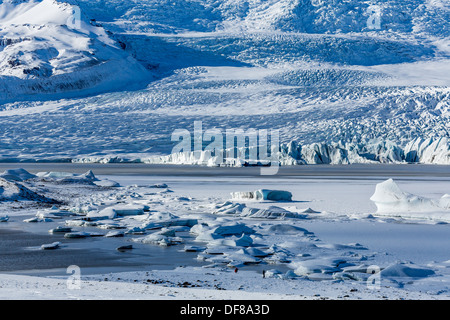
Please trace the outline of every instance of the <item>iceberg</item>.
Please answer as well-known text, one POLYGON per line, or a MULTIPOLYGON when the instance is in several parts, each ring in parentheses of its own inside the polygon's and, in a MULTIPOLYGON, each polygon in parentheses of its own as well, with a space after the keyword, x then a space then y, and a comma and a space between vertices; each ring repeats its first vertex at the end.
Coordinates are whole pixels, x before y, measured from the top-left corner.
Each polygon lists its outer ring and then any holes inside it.
POLYGON ((5 170, 1 175, 0 173, 0 177, 6 180, 13 181, 23 181, 31 179, 36 178, 36 175, 32 174, 25 170, 21 168, 19 169, 15 169, 5 170))
POLYGON ((252 192, 235 192, 231 194, 233 200, 253 200, 262 201, 266 200, 271 201, 292 201, 292 195, 289 191, 274 190, 263 189, 252 192))
POLYGON ((419 196, 402 191, 394 181, 393 179, 389 179, 381 183, 377 184, 375 192, 370 199, 372 201, 377 205, 377 213, 387 213, 410 212, 432 212, 445 210, 446 198, 445 196, 439 201, 419 196))
POLYGON ((41 246, 41 250, 54 250, 60 248, 61 243, 59 242, 53 242, 55 243, 48 244, 44 244, 41 246))
POLYGON ((87 214, 87 217, 91 218, 100 219, 113 219, 119 217, 130 216, 143 215, 146 208, 147 207, 143 205, 123 204, 125 205, 120 204, 105 208, 99 211, 92 211, 87 214))

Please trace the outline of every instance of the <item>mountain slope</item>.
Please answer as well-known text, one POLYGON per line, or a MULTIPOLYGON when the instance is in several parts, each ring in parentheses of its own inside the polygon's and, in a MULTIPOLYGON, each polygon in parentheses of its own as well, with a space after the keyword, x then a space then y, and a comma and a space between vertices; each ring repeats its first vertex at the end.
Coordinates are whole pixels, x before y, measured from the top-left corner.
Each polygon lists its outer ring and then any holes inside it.
POLYGON ((96 93, 120 89, 132 84, 139 80, 144 81, 150 77, 144 68, 119 48, 117 44, 109 38, 103 29, 89 25, 82 19, 76 6, 52 0, 40 1, 3 1, 0 6, 0 101, 6 101, 53 98, 58 96, 63 97, 78 96, 90 93, 96 93))

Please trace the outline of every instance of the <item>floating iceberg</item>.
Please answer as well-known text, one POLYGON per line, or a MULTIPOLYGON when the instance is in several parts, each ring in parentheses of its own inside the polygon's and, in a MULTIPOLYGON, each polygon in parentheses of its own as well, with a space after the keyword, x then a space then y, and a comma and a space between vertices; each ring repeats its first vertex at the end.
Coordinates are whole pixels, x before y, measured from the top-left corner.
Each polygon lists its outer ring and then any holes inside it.
POLYGON ((54 250, 60 248, 61 243, 59 242, 55 242, 50 244, 45 244, 41 246, 41 250, 54 250))
POLYGON ((97 181, 99 181, 91 170, 89 170, 89 171, 83 174, 77 174, 65 172, 40 172, 36 174, 36 176, 42 179, 51 179, 61 183, 81 183, 92 184, 97 181))
POLYGON ((134 239, 131 241, 139 242, 145 244, 152 244, 162 246, 170 246, 179 244, 183 242, 183 241, 180 237, 176 237, 168 236, 158 232, 139 238, 134 239))
POLYGON ((57 227, 53 229, 49 230, 49 233, 55 234, 56 233, 68 233, 72 232, 72 229, 69 227, 57 226, 59 227, 57 227))
POLYGON ((443 196, 439 201, 415 195, 402 191, 394 181, 392 178, 377 185, 375 192, 370 199, 377 205, 377 213, 387 213, 410 212, 431 212, 440 211, 448 209, 448 195, 443 196))
POLYGON ((100 211, 92 211, 87 214, 87 217, 91 218, 100 219, 113 219, 119 217, 128 216, 143 215, 146 208, 146 206, 142 205, 136 205, 130 204, 122 205, 117 205, 105 208, 100 211))
POLYGON ((273 190, 262 189, 252 192, 237 192, 231 193, 233 200, 254 200, 261 201, 265 200, 274 201, 292 201, 292 195, 289 191, 273 190))

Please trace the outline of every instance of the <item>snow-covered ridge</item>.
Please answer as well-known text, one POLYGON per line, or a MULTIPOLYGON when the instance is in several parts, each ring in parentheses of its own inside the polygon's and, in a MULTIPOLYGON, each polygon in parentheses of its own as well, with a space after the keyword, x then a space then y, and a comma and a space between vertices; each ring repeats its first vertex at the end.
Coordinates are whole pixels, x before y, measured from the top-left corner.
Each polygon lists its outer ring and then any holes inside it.
POLYGON ((34 99, 38 98, 47 99, 69 92, 76 96, 115 90, 140 81, 145 81, 149 76, 145 69, 124 52, 118 46, 106 33, 103 29, 89 24, 83 17, 80 10, 77 6, 54 0, 49 0, 33 1, 3 1, 0 5, 0 101, 9 101, 34 99))
POLYGON ((158 33, 205 32, 212 32, 220 30, 235 31, 271 31, 321 33, 335 33, 366 32, 371 30, 368 26, 367 21, 374 12, 374 6, 381 11, 381 20, 380 27, 386 31, 440 34, 448 35, 446 24, 448 20, 448 3, 442 0, 430 1, 423 0, 403 1, 389 0, 385 1, 353 0, 250 0, 245 2, 236 0, 182 0, 175 2, 167 0, 148 1, 132 0, 78 0, 83 9, 98 20, 107 22, 111 27, 122 28, 129 31, 142 31, 158 33), (135 21, 146 22, 137 25, 135 21))

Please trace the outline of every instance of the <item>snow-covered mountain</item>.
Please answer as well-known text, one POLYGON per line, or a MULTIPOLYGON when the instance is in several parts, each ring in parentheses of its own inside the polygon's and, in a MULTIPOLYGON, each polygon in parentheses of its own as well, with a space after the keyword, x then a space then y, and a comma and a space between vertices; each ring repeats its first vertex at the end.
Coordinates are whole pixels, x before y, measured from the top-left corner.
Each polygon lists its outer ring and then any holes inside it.
MULTIPOLYGON (((144 160, 155 155, 167 156, 172 149, 171 133, 176 129, 193 130, 194 121, 202 121, 204 128, 280 129, 283 157, 285 163, 342 163, 384 161, 406 161, 450 164, 450 62, 450 2, 442 0, 345 0, 248 0, 138 0, 16 1, 10 0, 0 3, 0 102, 0 145, 3 160, 50 159, 88 161, 144 160), (78 7, 81 18, 78 26, 73 19, 78 7)), ((168 162, 173 160, 189 162, 189 155, 149 160, 168 162)))
POLYGON ((86 22, 76 5, 52 0, 30 1, 5 0, 0 5, 0 100, 7 101, 38 99, 46 100, 62 94, 76 96, 88 93, 102 92, 125 88, 125 84, 132 84, 135 80, 148 78, 145 69, 121 49, 119 45, 109 38, 104 29, 93 26, 86 22))

